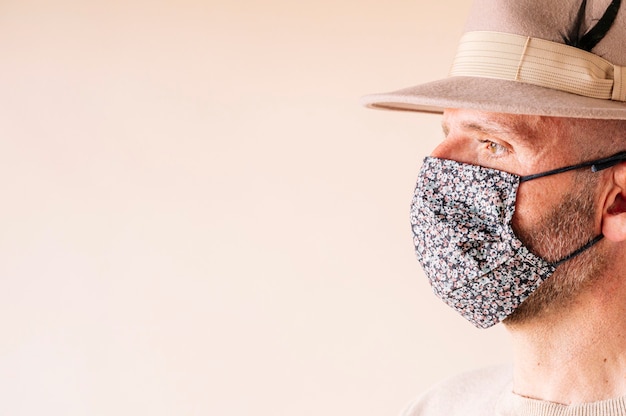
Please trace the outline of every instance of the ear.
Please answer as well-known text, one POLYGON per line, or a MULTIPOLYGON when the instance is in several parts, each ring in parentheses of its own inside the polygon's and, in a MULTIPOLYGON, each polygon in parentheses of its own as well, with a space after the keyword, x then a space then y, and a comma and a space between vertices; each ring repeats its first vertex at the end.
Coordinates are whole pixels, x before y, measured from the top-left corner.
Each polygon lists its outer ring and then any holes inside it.
POLYGON ((612 168, 611 186, 606 196, 603 213, 602 232, 607 239, 616 242, 626 241, 626 163, 621 163, 612 168))

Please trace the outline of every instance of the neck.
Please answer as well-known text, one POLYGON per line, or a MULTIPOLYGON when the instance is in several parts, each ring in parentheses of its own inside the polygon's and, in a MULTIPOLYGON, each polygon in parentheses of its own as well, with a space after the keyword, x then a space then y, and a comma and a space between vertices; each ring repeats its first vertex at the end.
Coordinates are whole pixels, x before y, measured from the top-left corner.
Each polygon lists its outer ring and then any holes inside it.
POLYGON ((564 404, 578 404, 610 399, 626 395, 626 301, 626 291, 616 284, 610 291, 607 287, 592 289, 580 295, 571 305, 558 311, 548 311, 530 322, 516 324, 507 327, 512 337, 514 348, 514 392, 522 396, 564 404))

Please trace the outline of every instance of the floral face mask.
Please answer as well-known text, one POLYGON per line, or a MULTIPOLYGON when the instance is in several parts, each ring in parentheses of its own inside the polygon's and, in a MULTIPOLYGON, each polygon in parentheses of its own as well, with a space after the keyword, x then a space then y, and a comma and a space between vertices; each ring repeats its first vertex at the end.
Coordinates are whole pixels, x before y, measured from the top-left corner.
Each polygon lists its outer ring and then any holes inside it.
POLYGON ((607 158, 526 176, 520 176, 502 171, 438 158, 427 157, 420 171, 411 208, 411 221, 417 257, 429 280, 435 294, 478 328, 487 328, 499 322, 511 314, 539 285, 553 274, 557 266, 590 248, 604 237, 600 234, 578 249, 556 262, 550 262, 532 253, 515 235, 511 225, 514 214, 518 187, 523 182, 576 169, 588 167, 594 172, 611 167, 626 159, 626 151, 607 158))

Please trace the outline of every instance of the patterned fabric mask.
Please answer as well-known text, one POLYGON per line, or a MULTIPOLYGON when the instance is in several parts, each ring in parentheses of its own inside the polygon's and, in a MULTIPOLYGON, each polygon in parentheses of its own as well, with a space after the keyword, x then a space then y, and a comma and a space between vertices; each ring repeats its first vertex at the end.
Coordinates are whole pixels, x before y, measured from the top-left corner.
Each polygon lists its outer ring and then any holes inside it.
POLYGON ((603 238, 601 234, 559 261, 550 262, 532 253, 514 234, 511 224, 515 209, 517 190, 521 182, 585 167, 591 167, 592 173, 608 168, 626 159, 626 151, 610 157, 527 176, 520 176, 498 170, 432 157, 426 157, 419 175, 411 208, 411 220, 417 257, 429 280, 435 294, 477 327, 488 328, 507 317, 544 281, 552 275, 558 265, 585 251, 603 238))

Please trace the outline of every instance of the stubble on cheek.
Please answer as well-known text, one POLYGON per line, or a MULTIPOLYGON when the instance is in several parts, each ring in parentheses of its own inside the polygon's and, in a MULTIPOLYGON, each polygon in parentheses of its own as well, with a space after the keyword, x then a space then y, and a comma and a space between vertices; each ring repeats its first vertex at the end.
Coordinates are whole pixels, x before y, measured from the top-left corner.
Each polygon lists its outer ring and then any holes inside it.
MULTIPOLYGON (((557 262, 583 246, 596 236, 594 227, 595 207, 595 193, 597 181, 587 177, 580 180, 578 189, 568 193, 545 213, 535 225, 528 227, 522 227, 514 220, 513 229, 520 240, 535 254, 551 262, 557 262)), ((558 266, 555 272, 532 293, 504 323, 511 324, 525 322, 534 318, 546 311, 567 307, 585 287, 592 284, 597 275, 607 266, 606 257, 598 244, 558 266)))

